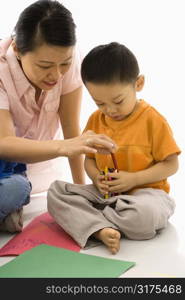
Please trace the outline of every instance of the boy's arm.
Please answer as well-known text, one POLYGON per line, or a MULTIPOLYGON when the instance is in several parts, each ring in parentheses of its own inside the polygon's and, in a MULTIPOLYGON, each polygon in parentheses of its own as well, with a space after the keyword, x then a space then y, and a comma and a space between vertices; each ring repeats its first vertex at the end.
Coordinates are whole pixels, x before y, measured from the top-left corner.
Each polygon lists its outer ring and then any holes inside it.
POLYGON ((93 183, 96 187, 99 190, 100 194, 104 195, 108 193, 108 188, 106 184, 102 183, 102 179, 103 180, 105 179, 104 175, 101 175, 99 170, 98 169, 96 165, 96 162, 94 158, 91 158, 86 156, 85 161, 85 169, 87 174, 92 181, 93 183))
POLYGON ((168 156, 165 160, 157 163, 151 167, 147 169, 140 171, 139 171, 135 173, 136 179, 136 185, 139 186, 145 184, 156 182, 167 178, 172 175, 176 173, 178 169, 178 156, 175 154, 168 156))
POLYGON ((85 164, 84 162, 85 170, 88 176, 92 181, 95 184, 97 176, 99 173, 99 171, 96 165, 95 159, 93 158, 87 157, 86 155, 85 160, 85 164))
POLYGON ((129 172, 121 171, 118 173, 111 173, 110 176, 115 180, 105 182, 104 180, 103 183, 108 185, 109 187, 109 192, 119 192, 117 193, 125 192, 132 189, 133 188, 138 187, 143 185, 157 182, 165 179, 177 172, 178 168, 178 158, 176 154, 174 154, 169 156, 163 161, 159 162, 152 166, 144 170, 139 171, 135 172, 129 172))

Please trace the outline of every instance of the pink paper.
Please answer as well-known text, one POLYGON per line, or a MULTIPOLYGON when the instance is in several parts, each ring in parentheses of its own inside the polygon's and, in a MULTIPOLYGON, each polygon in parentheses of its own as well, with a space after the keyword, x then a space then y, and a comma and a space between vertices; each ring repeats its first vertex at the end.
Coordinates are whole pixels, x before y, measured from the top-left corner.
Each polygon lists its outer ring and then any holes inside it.
POLYGON ((35 218, 30 224, 25 227, 21 233, 19 233, 15 236, 6 244, 0 249, 0 256, 15 256, 20 254, 27 250, 28 250, 38 245, 43 244, 59 247, 79 252, 80 250, 80 246, 60 227, 48 213, 45 213, 35 218))

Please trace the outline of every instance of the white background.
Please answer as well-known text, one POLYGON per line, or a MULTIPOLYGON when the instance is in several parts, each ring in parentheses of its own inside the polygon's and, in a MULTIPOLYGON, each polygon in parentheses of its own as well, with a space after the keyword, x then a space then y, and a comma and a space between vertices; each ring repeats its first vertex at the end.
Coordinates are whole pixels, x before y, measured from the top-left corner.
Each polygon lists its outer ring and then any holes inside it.
MULTIPOLYGON (((145 75, 146 83, 143 91, 137 97, 143 98, 158 109, 167 119, 173 130, 177 142, 182 150, 185 148, 185 135, 184 130, 185 120, 185 100, 184 96, 185 64, 185 48, 184 37, 185 35, 184 0, 88 0, 65 0, 61 2, 72 12, 77 28, 78 44, 84 55, 93 47, 102 44, 115 41, 125 44, 137 57, 140 67, 141 73, 145 75)), ((14 1, 6 0, 1 3, 0 18, 0 37, 3 38, 10 35, 21 11, 35 1, 24 0, 14 1)), ((184 150, 179 158, 180 160, 180 168, 177 174, 170 177, 171 189, 171 193, 175 198, 180 207, 185 207, 184 191, 185 179, 184 173, 185 167, 184 150)), ((81 119, 81 128, 83 129, 89 116, 96 108, 89 96, 86 90, 84 90, 81 119)))

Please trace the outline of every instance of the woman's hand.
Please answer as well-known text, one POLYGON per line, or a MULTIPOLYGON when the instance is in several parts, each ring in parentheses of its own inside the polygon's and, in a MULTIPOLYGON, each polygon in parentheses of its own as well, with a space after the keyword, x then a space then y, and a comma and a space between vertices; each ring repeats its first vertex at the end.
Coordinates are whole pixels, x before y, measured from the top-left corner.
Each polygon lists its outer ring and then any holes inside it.
POLYGON ((95 153, 110 154, 110 153, 115 151, 116 149, 116 145, 113 140, 108 137, 108 136, 101 134, 97 134, 90 130, 77 137, 63 140, 60 148, 59 149, 59 155, 62 156, 72 157, 80 154, 95 153))
POLYGON ((136 173, 127 172, 123 171, 119 171, 118 173, 116 172, 112 173, 108 173, 107 176, 112 178, 112 180, 110 181, 104 181, 101 183, 107 185, 108 189, 108 192, 113 193, 118 193, 125 192, 131 189, 137 185, 136 180, 136 173))

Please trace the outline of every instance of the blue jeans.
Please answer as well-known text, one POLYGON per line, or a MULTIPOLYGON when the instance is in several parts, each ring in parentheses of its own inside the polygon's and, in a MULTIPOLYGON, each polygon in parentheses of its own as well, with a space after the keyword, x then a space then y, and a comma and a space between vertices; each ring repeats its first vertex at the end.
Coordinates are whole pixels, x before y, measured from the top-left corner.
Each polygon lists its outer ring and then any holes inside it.
POLYGON ((15 211, 19 209, 24 205, 28 204, 30 200, 31 185, 26 176, 19 174, 14 174, 9 177, 0 179, 0 221, 2 221, 6 216, 15 211))

